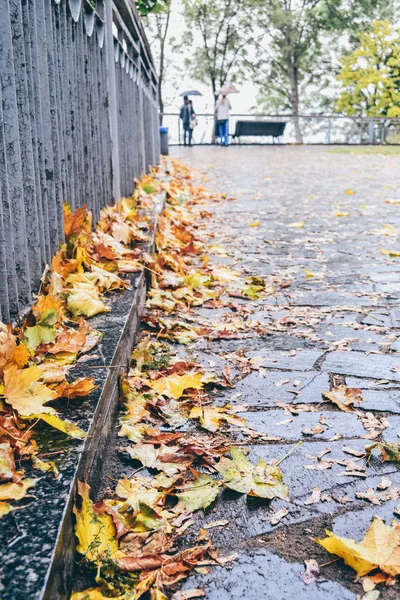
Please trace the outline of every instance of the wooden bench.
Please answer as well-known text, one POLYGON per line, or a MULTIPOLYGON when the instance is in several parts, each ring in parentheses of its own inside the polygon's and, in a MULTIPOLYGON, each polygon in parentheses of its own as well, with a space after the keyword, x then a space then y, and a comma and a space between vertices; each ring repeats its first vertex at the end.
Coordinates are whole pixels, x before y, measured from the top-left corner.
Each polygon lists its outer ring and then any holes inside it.
POLYGON ((243 136, 272 136, 274 140, 281 137, 285 131, 286 122, 254 121, 237 120, 236 124, 235 131, 232 135, 233 140, 239 139, 243 136))

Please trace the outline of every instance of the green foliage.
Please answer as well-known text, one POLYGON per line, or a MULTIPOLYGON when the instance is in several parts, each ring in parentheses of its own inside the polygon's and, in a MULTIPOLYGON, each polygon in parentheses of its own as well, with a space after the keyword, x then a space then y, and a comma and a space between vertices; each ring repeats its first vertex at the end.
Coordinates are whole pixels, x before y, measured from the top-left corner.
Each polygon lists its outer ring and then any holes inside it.
POLYGON ((264 106, 269 105, 282 111, 287 110, 296 114, 307 106, 316 109, 325 109, 328 97, 323 97, 323 92, 333 75, 338 36, 352 40, 356 32, 364 29, 378 15, 391 10, 392 2, 385 0, 305 0, 301 2, 282 0, 253 0, 253 19, 260 30, 264 31, 264 36, 257 46, 256 59, 249 65, 252 69, 254 79, 259 85, 264 106))
POLYGON ((159 13, 165 10, 166 5, 168 4, 169 0, 136 0, 136 6, 138 11, 141 16, 145 16, 151 13, 159 13))
POLYGON ((338 77, 341 84, 342 90, 336 105, 336 110, 350 116, 377 116, 400 117, 400 28, 394 29, 388 20, 374 21, 369 31, 360 34, 358 47, 342 60, 342 67, 338 77))

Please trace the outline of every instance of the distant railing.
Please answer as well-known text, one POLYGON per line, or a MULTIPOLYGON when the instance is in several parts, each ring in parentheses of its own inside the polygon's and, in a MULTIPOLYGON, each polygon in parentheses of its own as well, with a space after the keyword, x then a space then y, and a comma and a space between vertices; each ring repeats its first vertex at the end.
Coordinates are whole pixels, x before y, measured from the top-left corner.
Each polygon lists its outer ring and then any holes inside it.
POLYGON ((42 272, 63 237, 63 202, 69 202, 73 208, 87 204, 96 219, 102 207, 123 195, 130 195, 134 186, 134 179, 158 161, 159 147, 157 104, 157 79, 147 41, 132 0, 0 0, 0 280, 0 319, 7 321, 17 316, 31 301, 33 292, 38 289, 42 272))
MULTIPOLYGON (((290 144, 299 143, 298 135, 300 131, 302 144, 400 144, 400 118, 349 117, 338 115, 303 115, 299 116, 280 114, 244 114, 232 113, 230 117, 229 129, 230 135, 234 134, 237 120, 258 120, 287 123, 284 134, 276 143, 290 144)), ((214 115, 210 113, 199 113, 197 117, 198 124, 195 128, 193 134, 194 143, 201 144, 212 144, 214 129, 214 115)), ((183 135, 182 126, 178 113, 163 113, 163 124, 169 128, 169 141, 171 145, 183 143, 183 135)), ((275 143, 271 138, 255 137, 242 137, 239 143, 257 143, 262 144, 275 143)))

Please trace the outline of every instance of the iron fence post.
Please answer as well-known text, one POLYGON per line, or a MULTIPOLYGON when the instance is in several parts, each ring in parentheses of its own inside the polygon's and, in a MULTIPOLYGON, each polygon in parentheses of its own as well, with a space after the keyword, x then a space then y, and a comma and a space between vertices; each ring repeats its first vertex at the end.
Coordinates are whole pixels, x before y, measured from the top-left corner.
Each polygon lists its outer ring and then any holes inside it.
POLYGON ((120 164, 119 149, 118 122, 117 103, 117 93, 115 71, 115 62, 114 39, 112 25, 113 21, 112 16, 112 0, 105 0, 105 24, 106 28, 105 41, 107 56, 108 97, 108 107, 110 127, 111 146, 112 179, 113 197, 116 202, 121 198, 120 164))

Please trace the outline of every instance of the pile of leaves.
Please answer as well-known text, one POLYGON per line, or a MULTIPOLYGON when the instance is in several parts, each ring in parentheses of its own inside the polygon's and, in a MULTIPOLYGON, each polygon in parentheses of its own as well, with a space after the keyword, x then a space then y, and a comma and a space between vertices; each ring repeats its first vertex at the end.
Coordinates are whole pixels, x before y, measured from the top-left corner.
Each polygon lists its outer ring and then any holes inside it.
MULTIPOLYGON (((215 321, 199 318, 192 308, 200 306, 211 308, 232 306, 232 297, 250 301, 269 293, 262 278, 250 277, 209 260, 208 253, 223 254, 223 250, 208 242, 204 223, 212 215, 202 206, 220 200, 192 182, 189 170, 174 162, 169 168, 170 178, 163 186, 167 198, 155 235, 156 253, 142 257, 152 278, 140 337, 132 356, 131 369, 120 385, 122 389, 120 426, 121 452, 132 460, 133 473, 120 479, 110 495, 94 505, 90 499, 88 486, 84 481, 79 484, 79 496, 75 510, 78 550, 98 586, 73 594, 73 600, 94 600, 100 598, 138 598, 150 591, 151 598, 160 600, 194 569, 199 573, 207 572, 209 565, 225 564, 234 558, 221 555, 208 538, 207 529, 201 529, 195 545, 188 545, 187 529, 194 524, 194 513, 208 508, 214 503, 223 488, 269 500, 276 498, 289 500, 288 488, 276 463, 268 464, 261 459, 254 465, 236 439, 257 434, 246 427, 246 420, 238 414, 244 407, 212 406, 213 390, 234 385, 231 369, 205 371, 185 350, 186 345, 202 337, 240 335, 247 330, 253 335, 261 332, 259 323, 248 324, 239 304, 235 320, 228 316, 215 321)), ((215 522, 207 527, 222 526, 227 522, 215 522)), ((243 358, 248 370, 253 369, 248 360, 243 358)))
POLYGON ((138 259, 141 250, 133 250, 131 245, 147 241, 148 216, 157 195, 163 194, 161 182, 151 175, 145 177, 138 185, 133 196, 103 210, 97 228, 92 232, 92 216, 85 206, 74 213, 65 205, 65 241, 60 247, 43 277, 40 291, 31 310, 17 327, 0 323, 0 518, 18 506, 9 502, 22 500, 38 479, 24 476, 23 462, 30 461, 33 468, 42 471, 51 471, 58 477, 56 465, 43 459, 34 437, 35 425, 41 422, 66 434, 72 438, 83 439, 86 433, 71 422, 62 419, 51 403, 60 398, 69 400, 87 395, 96 387, 91 376, 68 381, 68 373, 75 362, 85 362, 88 354, 98 343, 102 335, 91 327, 87 319, 100 313, 110 311, 106 297, 108 293, 129 288, 129 282, 123 275, 140 270, 138 259))

